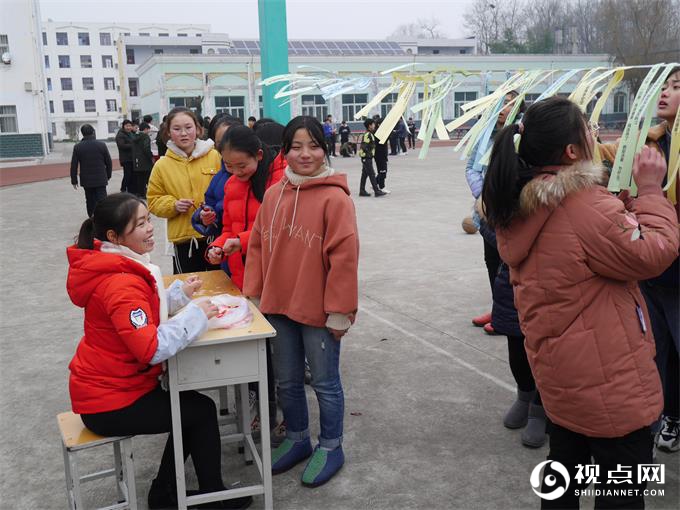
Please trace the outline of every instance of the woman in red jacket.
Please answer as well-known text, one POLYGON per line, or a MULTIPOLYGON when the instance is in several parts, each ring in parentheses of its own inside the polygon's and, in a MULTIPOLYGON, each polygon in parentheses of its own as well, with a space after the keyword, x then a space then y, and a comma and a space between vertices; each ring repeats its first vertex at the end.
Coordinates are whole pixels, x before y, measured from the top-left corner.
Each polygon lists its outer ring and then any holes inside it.
MULTIPOLYGON (((153 226, 145 203, 139 198, 126 192, 109 196, 97 205, 92 216, 83 223, 76 244, 67 249, 69 264, 67 290, 74 305, 84 308, 84 335, 70 364, 69 387, 73 411, 80 414, 85 425, 95 433, 106 436, 166 433, 171 431, 170 394, 161 387, 162 363, 203 334, 207 328, 208 319, 217 313, 217 307, 208 301, 196 304, 189 299, 202 283, 196 276, 183 283, 176 279, 168 290, 164 289, 160 268, 150 263, 150 253, 154 248, 153 226)), ((201 491, 225 490, 221 475, 221 446, 215 405, 212 399, 195 391, 181 392, 180 399, 185 458, 191 454, 201 491)), ((159 469, 148 496, 148 507, 152 509, 177 506, 172 433, 167 441, 159 469)), ((253 498, 249 497, 219 502, 222 508, 246 508, 253 498)))
POLYGON ((212 264, 219 264, 226 258, 231 274, 232 281, 242 290, 245 259, 251 231, 266 190, 282 178, 287 163, 282 153, 276 154, 256 136, 253 130, 244 126, 234 126, 225 133, 221 143, 223 160, 233 175, 228 180, 225 185, 224 205, 222 234, 208 247, 207 258, 212 264))

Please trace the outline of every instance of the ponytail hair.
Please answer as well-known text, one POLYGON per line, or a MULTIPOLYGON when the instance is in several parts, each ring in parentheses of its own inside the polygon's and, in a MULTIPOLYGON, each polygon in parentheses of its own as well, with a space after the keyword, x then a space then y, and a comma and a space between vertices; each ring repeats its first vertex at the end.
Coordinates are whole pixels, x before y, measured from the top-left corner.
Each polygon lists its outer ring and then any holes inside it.
POLYGON ((566 147, 571 144, 579 146, 588 159, 593 156, 586 136, 587 124, 586 117, 576 104, 567 99, 555 96, 532 104, 525 113, 521 124, 506 126, 496 135, 490 161, 483 184, 482 199, 487 223, 493 228, 507 228, 519 212, 520 195, 523 188, 534 176, 540 167, 558 165, 562 165, 562 158, 566 147), (520 135, 519 150, 515 148, 514 135, 520 135))
POLYGON ((266 188, 266 184, 270 177, 270 168, 275 156, 274 151, 268 146, 262 142, 252 129, 242 125, 232 127, 225 132, 220 143, 221 150, 232 150, 245 153, 253 157, 257 157, 260 150, 262 150, 263 155, 258 164, 256 172, 250 178, 251 185, 255 198, 261 203, 263 199, 266 188))
POLYGON ((90 217, 85 220, 81 226, 79 233, 76 240, 76 244, 78 248, 85 249, 94 249, 94 220, 90 217))
POLYGON ((81 226, 76 242, 77 247, 83 249, 94 249, 94 240, 107 241, 107 232, 111 230, 119 236, 124 234, 135 217, 140 204, 146 205, 142 199, 130 193, 118 193, 107 196, 95 206, 93 216, 85 220, 81 226))

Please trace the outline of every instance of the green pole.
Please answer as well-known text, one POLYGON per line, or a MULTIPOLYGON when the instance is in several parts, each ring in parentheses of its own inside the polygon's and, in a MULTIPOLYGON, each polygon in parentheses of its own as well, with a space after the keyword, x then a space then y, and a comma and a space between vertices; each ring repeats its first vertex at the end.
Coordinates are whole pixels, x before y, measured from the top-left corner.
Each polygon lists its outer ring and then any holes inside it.
MULTIPOLYGON (((259 29, 260 37, 260 55, 261 75, 262 79, 277 75, 288 73, 288 49, 286 11, 286 5, 285 0, 258 0, 259 29)), ((269 117, 284 125, 290 121, 290 109, 289 104, 281 105, 282 100, 273 97, 286 83, 280 83, 262 88, 264 112, 265 117, 269 117)))

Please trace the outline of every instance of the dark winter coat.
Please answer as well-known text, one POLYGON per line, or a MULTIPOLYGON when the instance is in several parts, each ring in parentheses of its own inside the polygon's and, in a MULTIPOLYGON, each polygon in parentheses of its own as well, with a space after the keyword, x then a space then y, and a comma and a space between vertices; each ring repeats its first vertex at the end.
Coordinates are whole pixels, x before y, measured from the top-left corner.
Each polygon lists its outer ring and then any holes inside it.
POLYGON ((78 185, 78 167, 80 164, 80 186, 85 188, 106 186, 112 174, 112 161, 107 147, 104 142, 96 140, 95 135, 85 136, 83 140, 75 145, 73 151, 70 170, 71 176, 71 184, 78 185))
POLYGON ((341 144, 347 143, 349 141, 349 137, 351 133, 351 128, 347 125, 341 125, 338 130, 341 138, 341 144))
POLYGON ((207 226, 203 224, 200 218, 201 207, 192 214, 192 225, 196 231, 207 237, 216 237, 222 233, 222 221, 224 201, 224 191, 227 180, 233 175, 228 170, 222 160, 221 169, 212 179, 205 193, 204 201, 204 205, 214 210, 216 214, 216 222, 207 226))
POLYGON ((133 139, 133 152, 134 164, 133 171, 142 173, 143 172, 150 173, 154 164, 152 151, 151 150, 151 139, 146 133, 140 132, 133 139))
MULTIPOLYGON (((514 296, 513 289, 510 279, 509 267, 502 260, 494 282, 492 293, 493 301, 491 325, 498 334, 509 336, 524 336, 520 328, 518 313, 514 303, 514 296)), ((494 230, 490 228, 486 222, 482 220, 479 231, 486 242, 496 247, 496 234, 494 230)))
POLYGON ((375 148, 375 152, 374 157, 376 164, 378 170, 387 168, 388 156, 388 147, 386 143, 376 143, 375 148))
POLYGON ((133 161, 133 139, 131 135, 122 128, 118 132, 115 138, 119 153, 119 160, 121 163, 133 161))

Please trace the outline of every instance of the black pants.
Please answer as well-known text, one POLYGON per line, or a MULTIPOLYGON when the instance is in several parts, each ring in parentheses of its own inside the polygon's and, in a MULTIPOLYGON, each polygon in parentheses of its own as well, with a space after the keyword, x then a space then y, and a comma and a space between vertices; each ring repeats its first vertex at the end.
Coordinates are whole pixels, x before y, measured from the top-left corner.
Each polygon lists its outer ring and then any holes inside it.
POLYGON ((661 378, 664 398, 664 415, 676 419, 680 418, 680 375, 678 351, 678 337, 680 333, 678 323, 678 289, 659 286, 643 280, 639 285, 647 305, 656 347, 656 364, 661 378))
MULTIPOLYGON (((509 360, 510 368, 519 390, 526 392, 530 392, 536 389, 535 381, 529 364, 528 359, 524 345, 524 336, 507 336, 509 360)), ((541 405, 541 400, 539 392, 537 390, 533 402, 535 405, 541 405)))
MULTIPOLYGON (((224 486, 221 476, 221 445, 215 404, 211 398, 195 391, 185 391, 180 393, 180 402, 184 456, 185 461, 191 455, 198 480, 200 490, 222 490, 224 486)), ((170 432, 172 427, 171 414, 170 395, 158 386, 129 406, 118 410, 80 416, 87 428, 98 434, 105 436, 117 436, 147 434, 156 434, 170 432)), ((167 440, 158 471, 157 478, 162 484, 175 485, 175 470, 172 432, 167 440)))
MULTIPOLYGON (((591 485, 590 489, 611 490, 619 489, 638 490, 638 496, 595 496, 595 509, 610 509, 614 508, 637 509, 644 509, 644 498, 642 494, 648 483, 638 483, 638 464, 652 464, 652 435, 649 427, 645 427, 618 438, 592 438, 571 431, 553 423, 549 429, 550 439, 550 451, 547 458, 562 463, 570 474, 570 484, 564 495, 554 500, 541 500, 541 509, 579 509, 579 497, 574 494, 575 489, 582 490, 586 488, 582 478, 581 483, 575 478, 578 472, 576 465, 597 464, 600 471, 597 485, 591 485), (608 483, 610 471, 620 471, 618 465, 625 466, 627 472, 631 473, 630 479, 632 483, 608 483)), ((541 492, 545 494, 552 492, 558 485, 564 488, 563 478, 560 474, 546 466, 543 473, 543 483, 541 492), (547 486, 545 480, 548 474, 554 475, 560 483, 547 486)), ((627 477, 618 473, 614 476, 623 479, 627 477)))
POLYGON ((378 185, 380 189, 385 189, 385 184, 387 172, 387 161, 376 160, 377 176, 376 180, 378 185))
POLYGON ((213 265, 206 261, 205 257, 205 253, 208 245, 207 240, 204 238, 196 240, 197 242, 188 241, 180 244, 174 243, 173 268, 173 273, 176 274, 214 270, 220 269, 220 265, 213 265))
POLYGON ((335 146, 335 142, 333 137, 326 137, 325 139, 327 146, 328 154, 331 155, 336 156, 335 146))
POLYGON ((142 198, 146 199, 146 192, 151 171, 147 172, 133 172, 132 177, 132 184, 129 188, 129 191, 142 198))
POLYGON ((360 193, 366 193, 365 185, 368 178, 373 188, 374 192, 380 191, 379 190, 373 165, 373 159, 369 157, 370 158, 362 158, 362 173, 360 181, 360 193))
POLYGON ((107 195, 106 186, 102 186, 98 187, 87 187, 83 188, 85 193, 86 202, 86 206, 88 217, 90 217, 93 215, 94 209, 97 203, 104 199, 107 195))
POLYGON ((398 141, 396 136, 390 136, 389 139, 390 151, 390 155, 397 155, 398 151, 398 141))
POLYGON ((413 134, 408 134, 408 142, 409 148, 414 149, 415 147, 415 135, 413 134))
POLYGON ((132 192, 133 183, 132 180, 133 169, 134 165, 132 161, 121 162, 123 169, 123 178, 121 184, 120 192, 132 192))
POLYGON ((405 141, 405 137, 399 137, 399 144, 402 152, 405 153, 407 152, 407 149, 405 141))
POLYGON ((484 258, 488 273, 488 276, 491 289, 493 291, 494 282, 496 277, 498 273, 499 267, 501 263, 501 259, 496 247, 484 240, 484 258))

